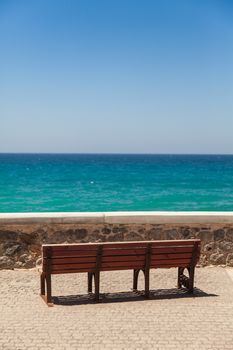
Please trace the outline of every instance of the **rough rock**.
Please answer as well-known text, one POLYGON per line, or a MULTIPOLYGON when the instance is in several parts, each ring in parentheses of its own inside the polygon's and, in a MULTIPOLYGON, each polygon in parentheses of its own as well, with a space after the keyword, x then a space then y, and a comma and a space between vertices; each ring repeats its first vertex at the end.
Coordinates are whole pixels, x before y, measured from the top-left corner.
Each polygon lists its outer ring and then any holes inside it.
POLYGON ((132 231, 130 233, 129 231, 126 235, 125 233, 125 240, 132 241, 143 240, 143 239, 139 233, 132 231))
POLYGON ((233 228, 228 228, 230 229, 226 229, 226 236, 225 236, 227 240, 232 241, 233 243, 233 228))
POLYGON ((180 239, 181 235, 182 234, 175 229, 169 229, 171 230, 166 230, 164 231, 165 239, 180 239))
POLYGON ((214 253, 212 255, 211 253, 209 260, 211 264, 216 265, 222 265, 226 263, 226 256, 224 254, 214 253))
POLYGON ((20 261, 16 261, 14 267, 17 268, 23 268, 24 266, 24 264, 20 261))
POLYGON ((115 234, 110 234, 108 237, 108 241, 113 242, 118 241, 122 241, 124 240, 124 236, 123 233, 119 233, 115 234))
POLYGON ((127 233, 127 231, 126 227, 122 226, 115 226, 112 228, 112 232, 115 233, 124 233, 122 234, 127 233))
POLYGON ((203 251, 203 252, 207 253, 211 253, 215 250, 216 246, 216 243, 215 242, 211 242, 209 243, 205 245, 204 244, 203 251))
POLYGON ((5 242, 10 240, 12 241, 17 240, 18 234, 18 232, 7 230, 0 229, 0 241, 5 242))
POLYGON ((111 229, 107 227, 105 227, 102 229, 102 233, 106 235, 109 235, 111 233, 111 229))
POLYGON ((14 261, 7 256, 4 256, 0 257, 0 268, 3 269, 13 269, 14 267, 14 261))
POLYGON ((214 231, 214 236, 215 240, 220 240, 224 239, 225 233, 226 232, 222 229, 219 229, 214 231))
POLYGON ((233 253, 229 253, 231 254, 228 254, 226 261, 227 266, 229 266, 233 267, 233 253))
POLYGON ((186 239, 194 238, 193 235, 194 237, 192 230, 189 228, 186 227, 181 229, 181 233, 183 238, 186 239))
POLYGON ((227 252, 233 252, 233 242, 227 241, 223 241, 219 243, 219 247, 222 251, 227 252))
POLYGON ((42 265, 42 258, 41 257, 37 259, 36 262, 36 266, 38 266, 42 265))
POLYGON ((24 263, 23 266, 25 268, 32 268, 36 266, 36 264, 34 260, 29 259, 29 260, 24 263))
POLYGON ((19 261, 23 263, 25 263, 28 259, 28 254, 23 254, 19 257, 19 261))
POLYGON ((150 240, 157 240, 162 239, 163 233, 162 235, 161 229, 154 228, 150 229, 147 233, 147 234, 146 238, 150 240))
POLYGON ((6 249, 5 255, 10 256, 12 256, 20 250, 21 246, 18 244, 19 245, 14 245, 6 249))
POLYGON ((211 231, 207 230, 200 230, 202 231, 198 232, 197 237, 198 238, 202 240, 204 242, 208 242, 212 240, 213 238, 213 233, 211 231))

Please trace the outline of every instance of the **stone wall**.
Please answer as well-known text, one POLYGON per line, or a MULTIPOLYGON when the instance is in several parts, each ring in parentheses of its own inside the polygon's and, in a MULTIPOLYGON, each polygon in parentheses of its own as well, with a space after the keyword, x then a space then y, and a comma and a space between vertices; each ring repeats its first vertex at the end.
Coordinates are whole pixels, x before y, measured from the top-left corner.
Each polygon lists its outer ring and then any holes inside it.
POLYGON ((207 214, 187 214, 178 218, 179 213, 169 214, 151 214, 125 214, 121 216, 115 213, 107 218, 105 213, 84 215, 80 214, 69 216, 64 214, 42 215, 35 217, 28 215, 0 214, 0 269, 27 268, 34 267, 39 260, 41 255, 41 244, 47 243, 101 242, 116 241, 145 240, 180 239, 200 238, 202 243, 202 252, 200 260, 200 265, 224 265, 233 266, 233 214, 229 219, 229 214, 225 217, 220 214, 208 218, 207 214), (101 220, 98 215, 102 215, 101 220))

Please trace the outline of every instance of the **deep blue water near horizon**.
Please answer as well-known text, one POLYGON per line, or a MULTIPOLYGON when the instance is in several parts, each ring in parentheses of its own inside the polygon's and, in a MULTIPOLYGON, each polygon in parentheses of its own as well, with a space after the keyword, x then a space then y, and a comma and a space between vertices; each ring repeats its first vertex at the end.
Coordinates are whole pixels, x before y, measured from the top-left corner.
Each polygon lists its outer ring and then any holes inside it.
POLYGON ((136 211, 140 210, 197 211, 233 211, 233 155, 177 155, 123 154, 0 154, 0 212, 59 212, 82 211, 136 211))

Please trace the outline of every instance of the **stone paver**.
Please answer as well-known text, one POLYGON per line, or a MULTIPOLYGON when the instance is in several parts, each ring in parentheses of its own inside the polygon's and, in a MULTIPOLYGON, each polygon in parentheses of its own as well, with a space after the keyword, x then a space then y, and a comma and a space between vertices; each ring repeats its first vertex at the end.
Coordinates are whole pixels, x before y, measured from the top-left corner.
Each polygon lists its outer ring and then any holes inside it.
POLYGON ((150 300, 146 300, 130 291, 132 280, 132 271, 101 273, 101 292, 107 293, 104 297, 102 303, 96 304, 90 301, 86 295, 86 274, 53 276, 53 293, 56 305, 49 309, 38 295, 39 289, 39 276, 36 270, 28 270, 0 271, 0 350, 11 350, 44 349, 48 350, 99 349, 159 349, 163 350, 172 349, 196 349, 201 350, 224 349, 233 350, 233 281, 230 277, 233 269, 207 267, 196 269, 196 284, 195 297, 189 296, 183 291, 175 289, 177 271, 173 269, 163 270, 155 270, 151 272, 151 280, 152 296, 150 300), (80 296, 75 296, 77 292, 80 296))

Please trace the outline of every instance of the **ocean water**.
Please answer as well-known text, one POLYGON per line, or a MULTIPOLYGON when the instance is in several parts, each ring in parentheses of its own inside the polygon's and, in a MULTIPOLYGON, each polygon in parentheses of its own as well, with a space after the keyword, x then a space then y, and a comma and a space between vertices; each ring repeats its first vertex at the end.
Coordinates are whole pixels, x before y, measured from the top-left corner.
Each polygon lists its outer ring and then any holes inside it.
POLYGON ((233 211, 233 156, 229 155, 138 155, 82 154, 0 154, 0 212, 34 212, 103 211, 131 211, 146 210, 207 211, 211 210, 226 211, 233 211))

